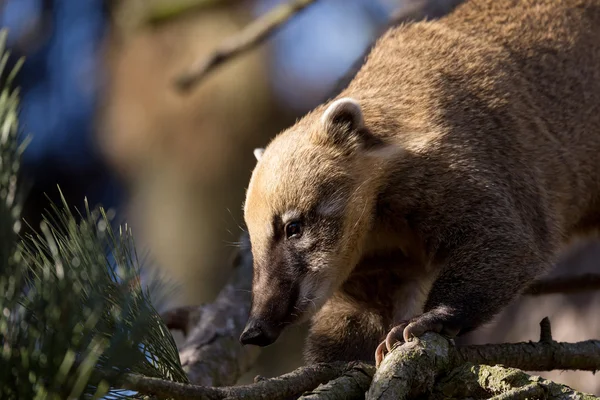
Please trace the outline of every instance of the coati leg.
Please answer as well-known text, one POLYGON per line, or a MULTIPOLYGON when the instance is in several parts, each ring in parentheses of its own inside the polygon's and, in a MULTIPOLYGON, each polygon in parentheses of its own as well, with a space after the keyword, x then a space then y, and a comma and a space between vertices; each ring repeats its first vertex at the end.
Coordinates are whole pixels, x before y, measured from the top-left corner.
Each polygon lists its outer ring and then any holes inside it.
MULTIPOLYGON (((401 339, 392 334, 388 348, 394 345, 394 338, 407 341, 430 331, 436 332, 451 338, 468 332, 489 321, 515 298, 517 294, 538 276, 552 265, 552 239, 545 235, 542 241, 525 236, 526 229, 517 227, 505 230, 506 234, 497 232, 492 236, 483 232, 463 240, 463 245, 453 249, 444 261, 442 270, 432 286, 422 315, 414 317, 405 327, 401 339)), ((494 227, 499 230, 503 227, 499 224, 494 227)))
POLYGON ((352 297, 338 294, 331 298, 315 316, 307 339, 304 351, 304 356, 306 364, 337 361, 353 361, 357 360, 374 363, 374 350, 385 335, 388 327, 384 317, 378 310, 366 309, 364 305, 356 302, 352 297))

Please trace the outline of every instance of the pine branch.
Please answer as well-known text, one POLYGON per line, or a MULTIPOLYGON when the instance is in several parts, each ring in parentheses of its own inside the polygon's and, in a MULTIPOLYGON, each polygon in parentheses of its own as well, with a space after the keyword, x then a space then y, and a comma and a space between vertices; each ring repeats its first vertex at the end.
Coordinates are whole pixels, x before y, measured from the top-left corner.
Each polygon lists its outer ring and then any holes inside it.
POLYGON ((18 177, 23 146, 18 144, 18 90, 10 88, 17 70, 4 75, 9 53, 4 51, 6 35, 5 30, 0 35, 0 152, 0 305, 0 377, 0 399, 76 398, 108 395, 112 398, 133 398, 135 394, 109 390, 116 381, 99 377, 102 372, 116 374, 132 372, 158 378, 187 382, 173 338, 150 302, 149 293, 140 285, 139 266, 131 233, 126 226, 114 233, 111 220, 101 208, 92 211, 87 206, 81 218, 75 218, 63 198, 62 208, 55 206, 46 214, 40 227, 41 233, 19 238, 21 199, 18 177))
POLYGON ((283 25, 307 7, 317 0, 292 0, 288 3, 285 3, 277 6, 263 16, 254 21, 240 32, 224 41, 214 52, 207 57, 203 57, 192 65, 189 70, 181 74, 174 82, 176 88, 182 92, 188 92, 207 75, 222 64, 252 49, 263 42, 269 37, 279 30, 283 25))

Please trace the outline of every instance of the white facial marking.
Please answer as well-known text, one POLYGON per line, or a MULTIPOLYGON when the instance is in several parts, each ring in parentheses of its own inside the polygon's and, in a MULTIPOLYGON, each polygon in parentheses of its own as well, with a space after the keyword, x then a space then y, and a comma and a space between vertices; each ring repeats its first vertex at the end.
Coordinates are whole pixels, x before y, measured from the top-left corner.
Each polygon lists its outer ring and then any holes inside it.
POLYGON ((282 221, 284 224, 289 222, 295 220, 299 219, 301 216, 300 212, 296 210, 288 210, 282 214, 281 217, 282 221))

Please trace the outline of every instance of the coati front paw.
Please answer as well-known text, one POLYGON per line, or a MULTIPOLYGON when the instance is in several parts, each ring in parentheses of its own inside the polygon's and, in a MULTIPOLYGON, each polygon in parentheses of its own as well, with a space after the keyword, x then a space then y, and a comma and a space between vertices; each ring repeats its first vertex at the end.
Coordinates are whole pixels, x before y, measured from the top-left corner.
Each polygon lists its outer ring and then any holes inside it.
POLYGON ((403 331, 403 337, 404 341, 408 341, 414 338, 422 336, 425 332, 434 332, 445 336, 449 338, 453 338, 458 335, 461 329, 456 327, 456 324, 452 323, 453 315, 444 310, 445 311, 432 310, 417 317, 413 318, 403 331))
POLYGON ((376 367, 378 367, 383 360, 386 354, 391 351, 396 344, 404 342, 403 333, 409 321, 403 321, 398 325, 392 328, 386 337, 384 341, 379 344, 375 352, 376 367))
POLYGON ((380 343, 375 352, 376 366, 377 368, 383 360, 386 354, 391 351, 396 344, 410 341, 411 339, 422 336, 425 332, 434 332, 445 336, 449 338, 453 338, 457 336, 461 330, 454 321, 457 320, 456 315, 450 312, 446 309, 436 309, 425 313, 408 321, 403 321, 399 324, 390 330, 385 340, 380 343))

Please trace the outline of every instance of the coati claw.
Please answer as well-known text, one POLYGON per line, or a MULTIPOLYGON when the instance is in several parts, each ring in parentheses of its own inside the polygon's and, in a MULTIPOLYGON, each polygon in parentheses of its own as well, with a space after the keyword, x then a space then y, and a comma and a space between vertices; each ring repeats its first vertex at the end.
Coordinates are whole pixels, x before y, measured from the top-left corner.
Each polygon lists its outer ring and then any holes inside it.
POLYGON ((384 339, 378 346, 375 352, 376 369, 377 369, 383 360, 387 352, 386 349, 386 342, 384 339))
POLYGON ((403 332, 407 326, 408 322, 404 322, 394 327, 393 327, 387 335, 384 341, 379 344, 375 352, 376 368, 380 365, 384 358, 386 354, 392 350, 397 343, 404 343, 403 332))

